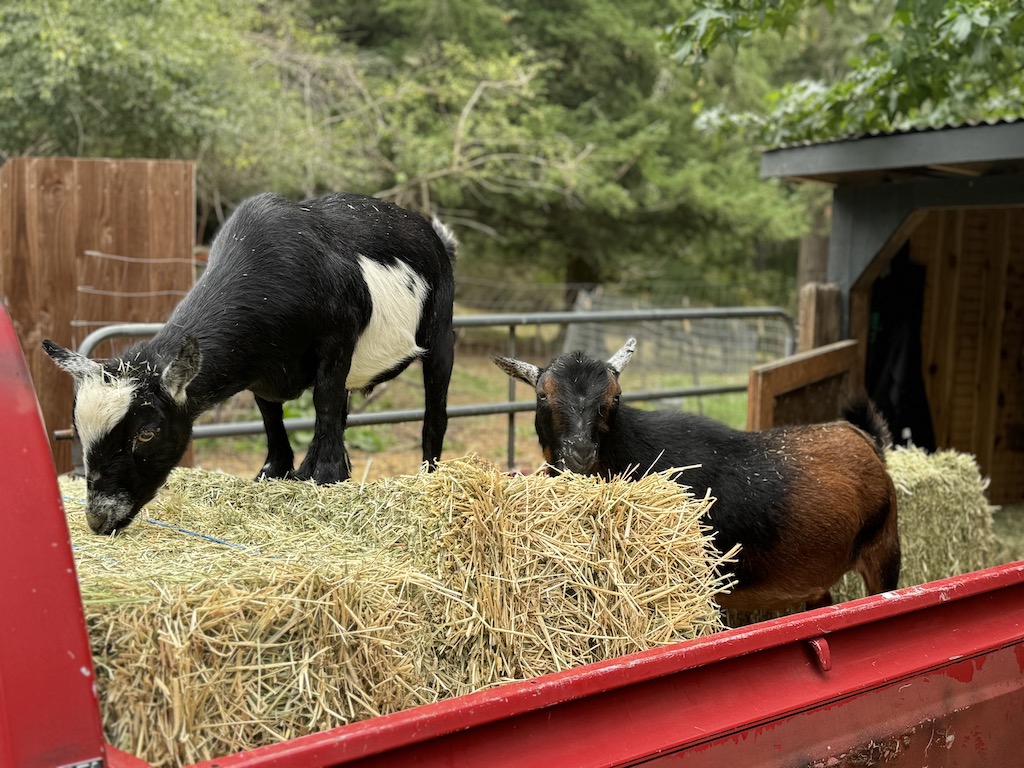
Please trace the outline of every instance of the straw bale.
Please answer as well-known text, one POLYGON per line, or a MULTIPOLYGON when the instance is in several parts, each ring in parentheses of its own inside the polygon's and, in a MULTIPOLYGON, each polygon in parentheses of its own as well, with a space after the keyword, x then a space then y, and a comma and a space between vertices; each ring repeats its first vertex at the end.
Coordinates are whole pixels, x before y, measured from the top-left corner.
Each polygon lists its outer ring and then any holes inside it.
POLYGON ((664 473, 634 483, 573 476, 507 476, 491 465, 469 459, 444 462, 435 473, 329 486, 283 481, 256 483, 221 474, 179 468, 140 519, 115 537, 95 537, 84 522, 84 483, 61 478, 94 656, 107 735, 112 743, 161 767, 197 761, 496 685, 722 629, 714 597, 726 584, 716 573, 724 559, 714 551, 700 517, 711 500, 695 498, 664 473))
POLYGON ((997 563, 1010 563, 1024 560, 1024 504, 1016 504, 1012 505, 1004 505, 993 514, 995 531, 999 546, 996 558, 997 563))

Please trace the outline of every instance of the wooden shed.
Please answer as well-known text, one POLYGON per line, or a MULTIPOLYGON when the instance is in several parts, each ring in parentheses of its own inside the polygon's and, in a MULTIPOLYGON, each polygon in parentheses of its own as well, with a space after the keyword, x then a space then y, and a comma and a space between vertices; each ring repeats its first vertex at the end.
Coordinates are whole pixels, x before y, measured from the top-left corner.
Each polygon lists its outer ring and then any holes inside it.
MULTIPOLYGON (((73 385, 71 378, 57 369, 42 350, 41 343, 46 337, 73 349, 94 329, 116 322, 161 322, 194 282, 195 174, 192 162, 165 160, 133 160, 54 157, 17 157, 0 166, 0 299, 7 307, 27 360, 48 432, 69 428, 72 420, 73 385)), ((58 472, 71 469, 71 441, 50 442, 58 472)), ((99 351, 112 355, 110 343, 99 351)))
POLYGON ((897 436, 928 447, 949 447, 976 455, 983 474, 991 478, 989 493, 991 503, 1024 502, 1024 120, 889 133, 841 141, 776 149, 763 154, 761 176, 833 185, 827 280, 838 287, 841 337, 854 340, 854 375, 883 406, 897 436))

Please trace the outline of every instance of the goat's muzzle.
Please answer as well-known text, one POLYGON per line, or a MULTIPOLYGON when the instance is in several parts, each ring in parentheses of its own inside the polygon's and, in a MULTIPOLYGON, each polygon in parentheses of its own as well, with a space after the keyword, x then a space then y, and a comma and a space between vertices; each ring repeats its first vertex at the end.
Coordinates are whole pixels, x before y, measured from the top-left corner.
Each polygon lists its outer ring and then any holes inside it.
POLYGON ((141 505, 135 505, 128 494, 121 494, 111 495, 90 493, 87 501, 86 520, 91 530, 95 533, 101 535, 110 535, 125 527, 131 522, 141 505))
POLYGON ((567 440, 562 444, 557 463, 559 469, 566 471, 571 471, 578 474, 593 474, 597 459, 596 446, 589 442, 567 440))

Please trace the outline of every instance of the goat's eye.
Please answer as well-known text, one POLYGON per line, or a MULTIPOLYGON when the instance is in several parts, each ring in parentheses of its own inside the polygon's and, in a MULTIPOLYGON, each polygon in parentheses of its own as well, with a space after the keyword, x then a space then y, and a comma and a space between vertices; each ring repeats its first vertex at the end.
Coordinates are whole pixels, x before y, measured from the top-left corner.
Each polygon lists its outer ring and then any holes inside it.
POLYGON ((547 394, 542 392, 538 392, 537 397, 538 401, 545 401, 549 398, 547 398, 547 394))
POLYGON ((142 430, 136 435, 135 440, 136 444, 141 443, 147 443, 153 440, 156 434, 155 430, 146 428, 142 430))

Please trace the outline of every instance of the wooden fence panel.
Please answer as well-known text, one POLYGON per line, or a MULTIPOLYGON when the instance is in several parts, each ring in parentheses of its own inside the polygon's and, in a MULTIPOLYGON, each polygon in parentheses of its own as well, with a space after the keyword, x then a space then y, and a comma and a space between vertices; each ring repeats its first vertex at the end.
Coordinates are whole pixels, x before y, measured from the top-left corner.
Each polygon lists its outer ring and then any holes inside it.
MULTIPOLYGON (((194 281, 194 166, 183 161, 58 158, 15 158, 0 167, 0 294, 7 305, 27 359, 48 431, 70 427, 73 392, 71 379, 50 363, 40 345, 46 337, 73 349, 94 328, 115 322, 161 322, 194 281)), ((71 469, 69 443, 51 442, 58 471, 71 469)), ((112 355, 113 346, 100 351, 112 355)))
POLYGON ((858 368, 858 341, 845 340, 751 368, 748 389, 748 430, 760 430, 778 426, 828 421, 838 417, 843 404, 863 386, 863 373, 858 368))

